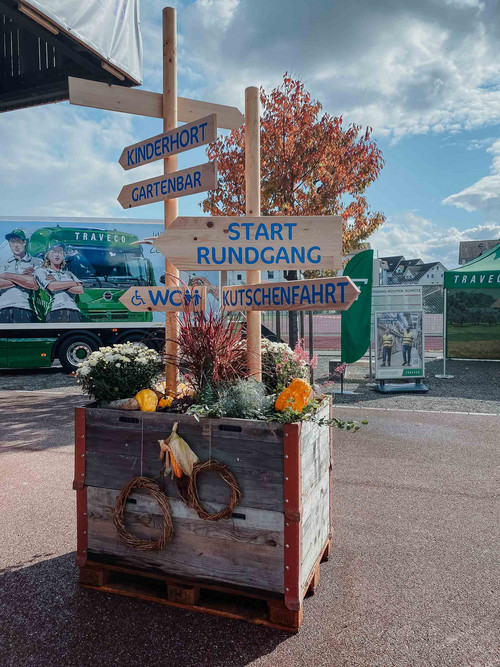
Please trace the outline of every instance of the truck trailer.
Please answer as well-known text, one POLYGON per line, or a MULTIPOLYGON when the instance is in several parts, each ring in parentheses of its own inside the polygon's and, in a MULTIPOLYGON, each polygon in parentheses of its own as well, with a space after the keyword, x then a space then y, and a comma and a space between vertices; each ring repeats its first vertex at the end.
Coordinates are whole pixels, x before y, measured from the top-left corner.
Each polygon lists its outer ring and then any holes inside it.
POLYGON ((128 311, 118 299, 129 287, 158 284, 164 271, 164 258, 149 244, 140 244, 141 239, 161 233, 164 224, 155 220, 136 220, 84 218, 38 218, 0 217, 0 368, 46 368, 58 359, 65 370, 71 372, 95 350, 104 345, 127 341, 142 342, 151 347, 161 348, 164 338, 164 317, 162 313, 138 313, 128 311))

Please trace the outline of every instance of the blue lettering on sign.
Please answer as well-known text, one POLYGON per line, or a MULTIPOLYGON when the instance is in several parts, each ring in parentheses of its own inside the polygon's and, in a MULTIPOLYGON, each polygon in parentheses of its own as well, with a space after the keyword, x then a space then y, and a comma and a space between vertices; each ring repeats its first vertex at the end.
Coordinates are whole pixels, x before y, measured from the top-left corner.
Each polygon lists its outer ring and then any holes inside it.
POLYGON ((182 294, 181 290, 176 289, 178 290, 172 290, 170 293, 170 303, 175 307, 180 307, 182 304, 182 300, 181 296, 182 294), (178 295, 179 297, 179 301, 174 301, 173 297, 178 295))
MULTIPOLYGON (((286 268, 302 265, 313 264, 320 264, 322 260, 321 250, 320 246, 298 246, 292 245, 287 248, 283 245, 267 245, 260 249, 251 244, 245 245, 231 245, 219 247, 203 246, 197 246, 197 265, 213 266, 255 264, 273 265, 286 268)), ((293 240, 293 231, 298 223, 281 223, 275 222, 267 223, 241 222, 231 221, 224 231, 230 241, 258 241, 262 239, 269 241, 293 240)), ((184 181, 184 187, 189 187, 191 183, 187 175, 184 181)), ((197 177, 195 172, 193 183, 193 187, 197 187, 197 177)))
POLYGON ((168 302, 168 298, 169 294, 167 290, 166 294, 159 290, 155 292, 152 290, 148 290, 149 296, 153 306, 157 306, 160 301, 162 306, 166 306, 168 302))
POLYGON ((127 149, 126 154, 127 167, 136 166, 142 163, 150 160, 154 157, 159 158, 163 155, 167 155, 179 148, 184 149, 197 146, 201 142, 205 142, 205 129, 208 123, 204 122, 188 128, 180 128, 173 134, 156 138, 141 145, 127 149))
POLYGON ((131 197, 134 202, 156 198, 162 195, 165 196, 171 193, 179 193, 187 190, 191 190, 197 187, 201 187, 201 171, 196 171, 185 175, 167 176, 159 180, 136 187, 132 189, 131 197))
POLYGON ((248 309, 269 309, 292 306, 321 308, 322 305, 342 304, 346 303, 345 290, 349 285, 348 281, 329 282, 320 284, 307 284, 288 286, 274 286, 270 284, 222 291, 222 306, 239 307, 243 310, 248 309))

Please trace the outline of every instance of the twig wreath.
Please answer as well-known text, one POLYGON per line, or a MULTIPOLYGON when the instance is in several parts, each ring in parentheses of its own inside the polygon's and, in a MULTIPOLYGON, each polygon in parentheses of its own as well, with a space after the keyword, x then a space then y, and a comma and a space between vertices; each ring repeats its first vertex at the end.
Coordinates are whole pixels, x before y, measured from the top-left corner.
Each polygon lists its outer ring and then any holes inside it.
POLYGON ((212 521, 217 521, 221 519, 229 519, 232 515, 234 508, 242 497, 242 495, 235 478, 227 466, 215 460, 209 460, 207 461, 194 463, 192 475, 190 476, 186 493, 186 497, 187 505, 195 510, 201 519, 212 521), (228 505, 217 513, 211 514, 206 511, 201 504, 199 499, 196 481, 198 474, 206 471, 211 471, 218 472, 221 477, 230 489, 230 500, 228 505))
POLYGON ((145 477, 136 477, 127 483, 122 489, 120 493, 117 497, 113 511, 113 522, 121 539, 129 546, 138 550, 162 550, 172 538, 173 534, 173 526, 168 499, 157 483, 150 479, 145 477), (162 516, 162 527, 160 536, 157 541, 140 539, 125 529, 124 522, 124 515, 127 499, 130 494, 137 489, 141 489, 156 500, 160 508, 162 516))

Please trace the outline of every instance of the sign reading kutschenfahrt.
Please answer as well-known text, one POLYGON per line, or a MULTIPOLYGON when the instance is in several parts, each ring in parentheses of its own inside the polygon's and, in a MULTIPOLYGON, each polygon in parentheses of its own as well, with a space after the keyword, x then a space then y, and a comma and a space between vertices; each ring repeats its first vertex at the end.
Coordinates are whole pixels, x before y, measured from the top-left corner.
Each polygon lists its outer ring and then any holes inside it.
POLYGON ((120 165, 126 170, 177 154, 206 144, 216 140, 217 134, 217 123, 215 113, 191 123, 186 124, 170 131, 139 142, 124 149, 119 159, 120 165))
POLYGON ((215 163, 211 162, 203 164, 124 186, 117 199, 123 208, 129 208, 188 195, 215 189, 217 185, 217 172, 215 163))
POLYGON ((357 297, 360 292, 351 280, 347 277, 334 277, 300 281, 291 281, 279 283, 265 283, 253 285, 241 285, 222 288, 222 296, 221 307, 227 311, 254 311, 301 310, 346 310, 357 297))
POLYGON ((246 270, 271 268, 282 269, 328 268, 333 269, 340 268, 342 260, 342 218, 338 216, 307 216, 229 217, 218 216, 213 217, 179 217, 160 235, 151 242, 173 264, 179 269, 192 270, 199 268, 215 270, 239 269, 246 270))
POLYGON ((130 287, 119 299, 130 311, 143 312, 151 311, 196 312, 205 310, 206 296, 206 287, 165 287, 159 286, 157 287, 130 287))

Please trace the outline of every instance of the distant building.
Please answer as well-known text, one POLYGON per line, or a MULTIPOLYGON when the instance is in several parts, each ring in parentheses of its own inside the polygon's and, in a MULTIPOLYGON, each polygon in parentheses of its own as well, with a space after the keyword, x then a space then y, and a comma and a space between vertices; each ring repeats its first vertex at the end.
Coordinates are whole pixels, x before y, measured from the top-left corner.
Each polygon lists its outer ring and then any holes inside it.
POLYGON ((459 259, 458 261, 459 265, 466 264, 496 246, 500 241, 499 239, 495 240, 487 240, 465 241, 460 242, 459 249, 459 259))
POLYGON ((436 262, 424 263, 420 258, 410 259, 406 259, 403 255, 379 258, 380 266, 380 285, 403 284, 414 284, 419 285, 442 284, 444 280, 444 272, 446 269, 442 263, 436 262))
MULTIPOLYGON (((273 269, 261 270, 261 282, 281 282, 285 280, 284 275, 284 271, 273 269)), ((235 285, 246 284, 246 271, 241 270, 239 271, 227 271, 227 285, 235 285)))

